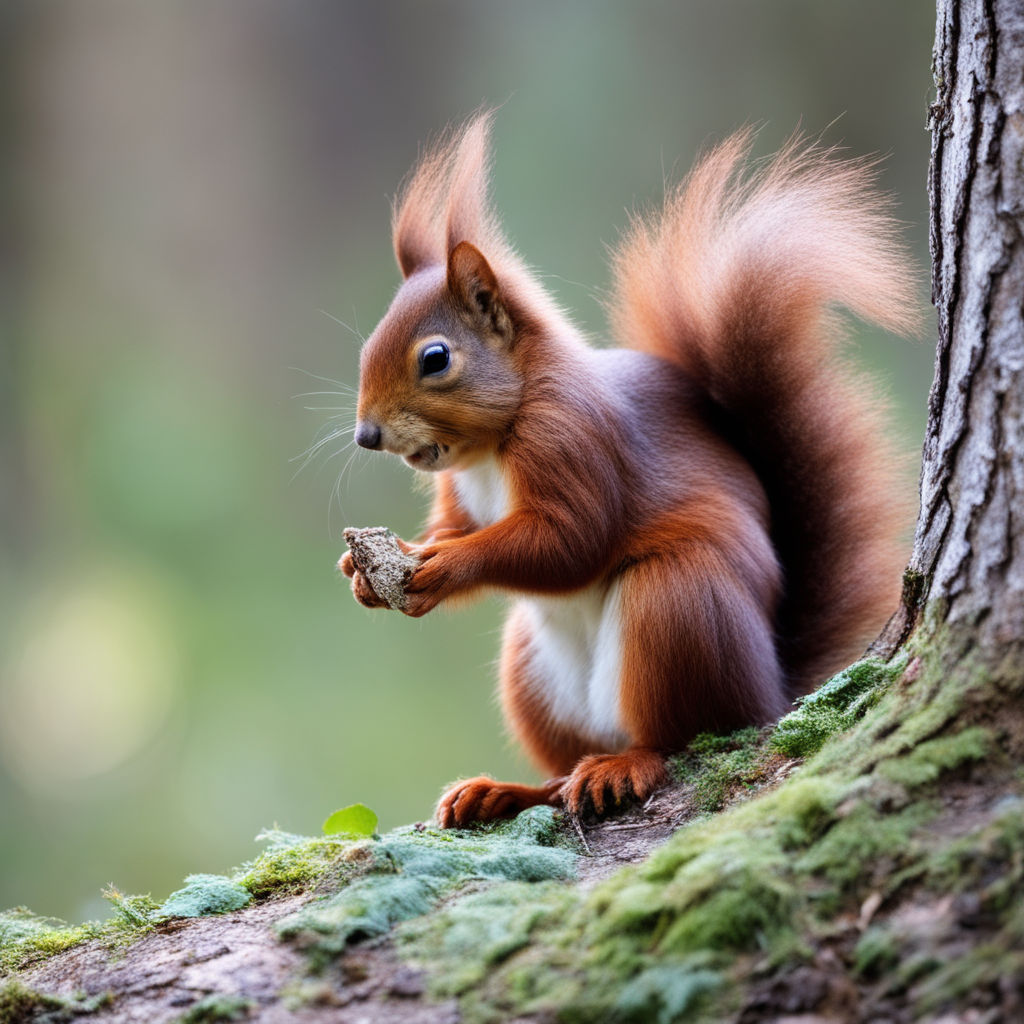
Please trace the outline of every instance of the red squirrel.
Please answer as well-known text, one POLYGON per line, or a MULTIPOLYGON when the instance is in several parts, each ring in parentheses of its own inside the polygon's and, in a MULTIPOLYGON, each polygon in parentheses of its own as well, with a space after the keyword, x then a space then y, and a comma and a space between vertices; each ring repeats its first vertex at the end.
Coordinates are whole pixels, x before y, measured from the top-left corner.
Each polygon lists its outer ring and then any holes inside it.
MULTIPOLYGON (((456 783, 441 797, 436 818, 444 828, 509 816, 539 802, 602 815, 629 798, 644 799, 666 779, 665 754, 680 750, 695 734, 772 722, 800 696, 851 659, 896 605, 905 511, 882 415, 870 384, 840 360, 837 305, 895 332, 915 331, 918 317, 911 263, 886 198, 874 189, 873 167, 794 137, 774 158, 744 170, 754 133, 744 129, 705 154, 655 215, 636 218, 614 254, 610 320, 619 348, 592 348, 510 247, 488 202, 489 111, 442 137, 416 166, 393 207, 393 241, 404 283, 361 352, 356 439, 362 447, 394 453, 435 480, 435 499, 424 534, 404 548, 422 560, 407 584, 405 614, 420 617, 444 601, 490 589, 513 595, 500 658, 500 696, 507 725, 550 781, 535 787, 478 777, 456 783)), ((384 606, 348 554, 339 563, 363 606, 384 606)))

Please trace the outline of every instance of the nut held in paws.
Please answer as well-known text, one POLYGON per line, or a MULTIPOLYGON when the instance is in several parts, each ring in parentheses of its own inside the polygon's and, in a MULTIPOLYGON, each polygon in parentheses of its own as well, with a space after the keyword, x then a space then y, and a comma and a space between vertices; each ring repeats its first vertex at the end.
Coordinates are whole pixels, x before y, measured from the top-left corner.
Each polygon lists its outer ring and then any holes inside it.
POLYGON ((356 566, 365 577, 376 594, 394 610, 403 610, 406 602, 405 585, 420 562, 415 556, 403 552, 399 546, 397 536, 390 530, 384 527, 366 528, 345 528, 344 538, 350 549, 356 566))

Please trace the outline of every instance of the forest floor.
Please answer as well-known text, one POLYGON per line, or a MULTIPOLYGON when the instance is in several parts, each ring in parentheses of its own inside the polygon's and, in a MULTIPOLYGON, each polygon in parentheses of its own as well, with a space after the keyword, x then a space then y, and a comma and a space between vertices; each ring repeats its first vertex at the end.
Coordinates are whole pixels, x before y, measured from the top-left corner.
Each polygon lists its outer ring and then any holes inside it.
POLYGON ((774 728, 698 738, 671 763, 674 781, 650 798, 602 821, 578 820, 540 806, 507 823, 445 832, 423 822, 390 832, 305 837, 268 832, 264 852, 229 876, 193 876, 164 903, 108 892, 116 914, 107 924, 71 927, 18 910, 0 915, 0 1024, 188 1024, 231 1020, 355 1024, 669 1024, 680 1021, 792 1024, 1009 1024, 1024 1020, 1024 722, 1019 674, 995 680, 980 672, 958 679, 906 657, 895 662, 864 661, 837 675, 774 728))
MULTIPOLYGON (((91 939, 18 972, 18 982, 27 991, 69 1000, 64 1006, 26 1003, 16 1016, 13 1003, 6 1017, 0 1001, 0 1022, 86 1020, 95 1024, 164 1024, 187 1022, 245 1020, 270 1024, 280 1022, 350 1024, 455 1024, 462 1019, 454 999, 429 1000, 426 972, 403 962, 389 933, 352 944, 335 962, 312 973, 301 943, 283 942, 273 926, 323 894, 313 892, 272 897, 235 911, 192 918, 172 918, 150 930, 126 948, 114 948, 102 938, 91 939)), ((569 837, 579 843, 574 886, 590 887, 625 865, 639 863, 697 813, 694 784, 676 783, 661 790, 642 806, 632 806, 610 820, 561 824, 569 837)), ((472 880, 445 899, 449 903, 481 886, 472 880)))
MULTIPOLYGON (((274 925, 324 896, 316 887, 305 893, 276 895, 232 912, 164 920, 127 946, 97 936, 17 971, 17 982, 26 994, 21 1003, 10 997, 6 1006, 0 997, 0 1024, 86 1019, 97 1024, 164 1024, 188 1022, 243 1020, 263 1022, 336 1022, 340 1024, 454 1024, 462 1019, 455 1000, 430 1000, 426 971, 405 963, 389 933, 355 942, 333 961, 312 971, 301 942, 283 942, 274 925)), ((673 782, 641 805, 627 807, 614 817, 600 821, 561 818, 559 827, 576 854, 573 878, 565 882, 585 891, 629 864, 639 864, 687 822, 704 813, 696 782, 673 782)), ((768 776, 749 789, 737 784, 720 802, 730 803, 779 784, 799 762, 779 757, 768 776)), ((440 901, 442 907, 478 890, 487 883, 470 879, 440 901)))

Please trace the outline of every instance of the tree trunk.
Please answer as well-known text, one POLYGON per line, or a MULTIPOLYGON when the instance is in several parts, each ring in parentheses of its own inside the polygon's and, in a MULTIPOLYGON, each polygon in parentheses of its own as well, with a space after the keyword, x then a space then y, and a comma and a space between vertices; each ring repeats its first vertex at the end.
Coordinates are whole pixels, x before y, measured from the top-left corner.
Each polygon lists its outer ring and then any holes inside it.
POLYGON ((1020 543, 1024 513, 1024 234, 1024 7, 1016 0, 940 0, 933 63, 937 95, 930 112, 932 159, 929 179, 933 273, 932 297, 938 313, 938 349, 923 456, 920 515, 901 610, 883 638, 890 652, 920 624, 932 636, 941 629, 947 651, 954 659, 974 654, 992 668, 1019 673, 1024 660, 1024 551, 1020 543))

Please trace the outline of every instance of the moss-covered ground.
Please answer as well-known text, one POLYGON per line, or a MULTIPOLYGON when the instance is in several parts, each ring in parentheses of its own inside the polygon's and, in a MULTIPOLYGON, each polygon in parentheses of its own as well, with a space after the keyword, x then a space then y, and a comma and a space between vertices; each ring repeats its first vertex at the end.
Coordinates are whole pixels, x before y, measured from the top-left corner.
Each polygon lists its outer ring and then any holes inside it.
MULTIPOLYGON (((115 954, 153 929, 178 919, 224 914, 273 897, 303 893, 308 897, 300 908, 281 915, 273 926, 281 939, 301 946, 311 973, 324 967, 350 944, 388 932, 397 923, 428 913, 443 899, 468 886, 492 883, 564 883, 574 878, 578 843, 552 808, 538 806, 512 820, 473 830, 438 830, 421 825, 397 829, 385 835, 356 836, 349 833, 309 838, 276 831, 263 833, 264 851, 230 875, 189 875, 183 887, 159 903, 148 897, 129 897, 110 887, 104 894, 115 911, 109 921, 75 926, 39 917, 22 908, 0 914, 0 1022, 62 1020, 70 1014, 85 1016, 103 1005, 99 1001, 73 1003, 24 987, 16 976, 50 956, 94 939, 115 954)), ((181 1020, 243 1019, 245 999, 211 999, 196 1003, 181 1020)))
POLYGON ((535 808, 502 825, 448 833, 417 825, 380 836, 264 834, 260 856, 227 876, 193 876, 163 903, 107 892, 116 914, 106 923, 71 927, 17 910, 0 916, 0 976, 11 978, 0 992, 0 1024, 70 1012, 19 986, 18 970, 88 939, 123 946, 169 918, 223 913, 287 893, 309 897, 276 920, 277 935, 306 953, 309 971, 324 969, 351 945, 386 935, 404 961, 425 972, 430 996, 458 999, 466 1021, 669 1022, 694 1019, 754 1021, 829 1008, 843 1019, 866 1019, 898 1005, 901 1019, 927 1019, 968 1006, 998 1013, 1024 995, 1024 785, 1018 767, 1024 749, 1024 711, 1013 712, 1007 689, 1024 689, 1019 676, 960 670, 953 678, 922 652, 888 664, 868 659, 839 674, 772 729, 700 737, 672 765, 695 813, 653 855, 593 886, 571 885, 583 847, 551 808, 535 808), (807 759, 783 783, 769 786, 795 758, 807 759))
POLYGON ((1019 725, 997 712, 993 683, 982 673, 950 680, 915 657, 892 664, 864 661, 836 677, 765 736, 749 731, 728 738, 701 737, 675 768, 695 785, 698 805, 709 812, 738 790, 755 784, 775 751, 811 756, 799 772, 774 791, 686 825, 639 867, 626 869, 586 894, 554 888, 537 894, 526 909, 521 895, 507 889, 467 899, 399 929, 405 955, 432 968, 435 992, 459 994, 469 1021, 498 1021, 525 1014, 562 1021, 674 1021, 694 1018, 772 1020, 782 1009, 816 1011, 840 977, 848 992, 859 987, 859 1008, 847 1004, 840 1019, 872 1019, 867 1007, 899 1002, 907 1019, 930 1019, 965 1003, 987 1007, 1024 996, 1024 802, 1012 748, 1020 752, 1019 725))

